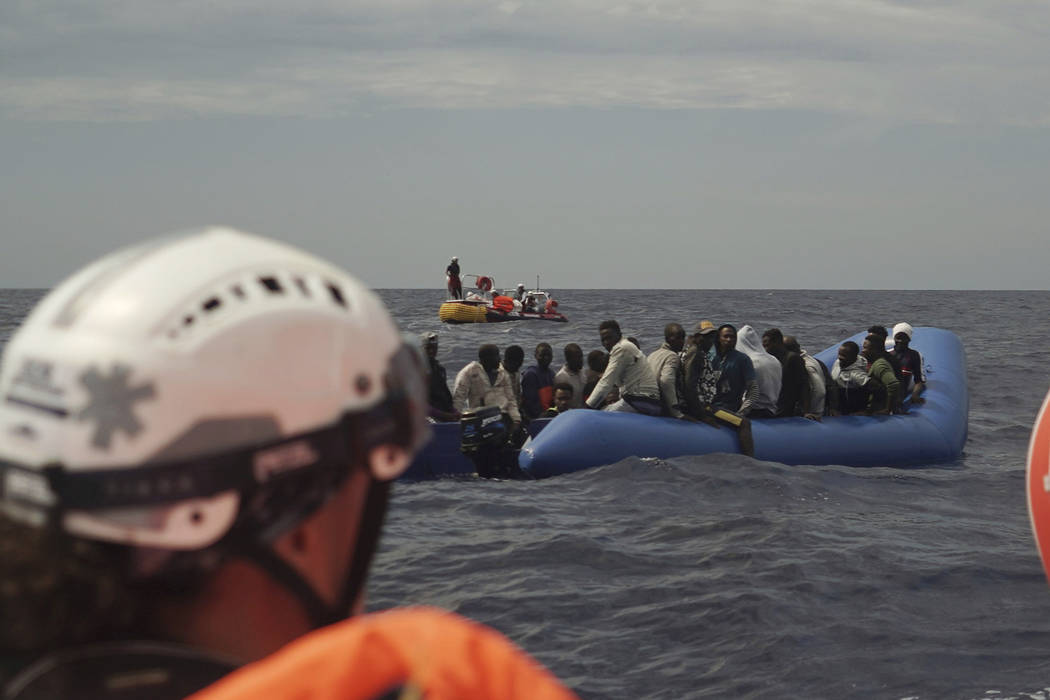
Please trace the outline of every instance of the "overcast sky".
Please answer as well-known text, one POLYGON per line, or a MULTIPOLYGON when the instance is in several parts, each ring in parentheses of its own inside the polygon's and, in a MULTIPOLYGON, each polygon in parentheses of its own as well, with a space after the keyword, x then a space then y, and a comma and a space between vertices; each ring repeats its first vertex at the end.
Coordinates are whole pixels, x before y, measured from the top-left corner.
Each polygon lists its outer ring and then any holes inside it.
POLYGON ((464 272, 493 275, 500 286, 536 278, 549 287, 940 288, 1047 289, 1050 282, 1050 4, 1039 0, 540 0, 534 1, 292 0, 3 0, 0 14, 0 287, 48 287, 88 261, 120 245, 174 230, 217 222, 288 240, 326 256, 376 287, 441 287, 448 256, 459 255, 464 272))

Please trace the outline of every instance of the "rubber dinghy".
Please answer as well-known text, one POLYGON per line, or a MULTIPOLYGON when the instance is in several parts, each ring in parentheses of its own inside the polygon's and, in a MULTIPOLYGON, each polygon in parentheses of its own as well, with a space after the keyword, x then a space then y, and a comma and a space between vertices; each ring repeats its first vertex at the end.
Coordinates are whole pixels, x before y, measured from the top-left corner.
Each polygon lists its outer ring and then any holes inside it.
MULTIPOLYGON (((820 423, 801 418, 753 419, 752 430, 756 459, 795 465, 898 466, 918 465, 955 460, 960 456, 968 433, 968 393, 964 350, 960 338, 950 331, 929 327, 916 327, 910 345, 923 355, 927 384, 922 405, 910 406, 908 415, 824 417, 820 423)), ((727 427, 720 428, 675 419, 580 409, 560 414, 523 448, 518 458, 521 469, 533 478, 543 478, 617 462, 631 456, 662 458, 715 453, 740 453, 736 433, 727 427)), ((830 369, 837 356, 840 343, 816 355, 830 369)), ((862 343, 865 332, 847 339, 862 343)))

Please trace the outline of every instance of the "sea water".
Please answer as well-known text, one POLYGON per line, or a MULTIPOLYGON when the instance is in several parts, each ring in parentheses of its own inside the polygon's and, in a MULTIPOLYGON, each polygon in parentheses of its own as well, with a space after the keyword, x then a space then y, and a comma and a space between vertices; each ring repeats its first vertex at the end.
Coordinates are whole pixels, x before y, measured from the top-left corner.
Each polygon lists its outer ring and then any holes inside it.
MULTIPOLYGON (((403 330, 412 337, 436 329, 450 381, 484 343, 523 346, 529 366, 536 343, 551 342, 560 367, 564 343, 577 342, 586 352, 599 347, 597 324, 611 317, 649 353, 661 344, 664 324, 675 320, 688 329, 700 319, 782 329, 814 353, 876 323, 890 327, 898 321, 947 328, 960 336, 966 348, 970 397, 969 439, 960 461, 913 468, 790 467, 729 454, 656 461, 636 458, 570 475, 532 482, 463 479, 397 484, 370 584, 369 610, 416 602, 441 606, 495 627, 547 666, 585 698, 1050 698, 1050 593, 1027 522, 1023 466, 1030 429, 1050 382, 1050 366, 1041 344, 1050 334, 1050 292, 690 290, 552 290, 570 323, 532 322, 444 326, 436 318, 444 290, 380 290, 403 330)), ((0 290, 0 344, 43 293, 37 290, 0 290)))

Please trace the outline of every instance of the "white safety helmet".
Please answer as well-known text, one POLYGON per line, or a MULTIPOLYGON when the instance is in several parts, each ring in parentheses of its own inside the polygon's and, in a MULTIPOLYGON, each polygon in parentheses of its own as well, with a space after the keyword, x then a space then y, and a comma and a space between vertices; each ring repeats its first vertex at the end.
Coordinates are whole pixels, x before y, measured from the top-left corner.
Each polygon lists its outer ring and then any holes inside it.
POLYGON ((456 256, 452 256, 451 261, 452 262, 458 262, 458 257, 456 256))
POLYGON ((405 345, 378 296, 338 268, 290 246, 227 228, 211 228, 165 237, 106 256, 63 282, 41 301, 5 347, 0 378, 0 511, 31 526, 51 522, 75 536, 161 550, 201 550, 229 537, 273 537, 294 525, 324 502, 354 468, 369 468, 376 483, 397 478, 428 436, 424 413, 426 397, 416 349, 405 345))

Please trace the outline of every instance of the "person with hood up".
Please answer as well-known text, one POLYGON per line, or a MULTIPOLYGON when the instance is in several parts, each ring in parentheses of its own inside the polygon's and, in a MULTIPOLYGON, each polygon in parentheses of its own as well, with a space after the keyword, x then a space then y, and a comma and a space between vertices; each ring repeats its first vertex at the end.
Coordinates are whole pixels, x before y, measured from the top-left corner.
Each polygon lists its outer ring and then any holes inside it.
POLYGON ((912 326, 904 321, 894 326, 893 333, 894 349, 889 352, 890 356, 897 359, 900 370, 902 396, 910 392, 912 405, 918 405, 926 402, 920 395, 925 388, 926 377, 923 368, 923 359, 921 353, 909 347, 913 331, 912 326))
POLYGON ((770 418, 776 416, 782 381, 782 367, 779 360, 767 352, 763 347, 761 338, 755 329, 747 324, 739 329, 737 348, 750 358, 754 368, 759 394, 754 398, 749 416, 753 418, 770 418))

